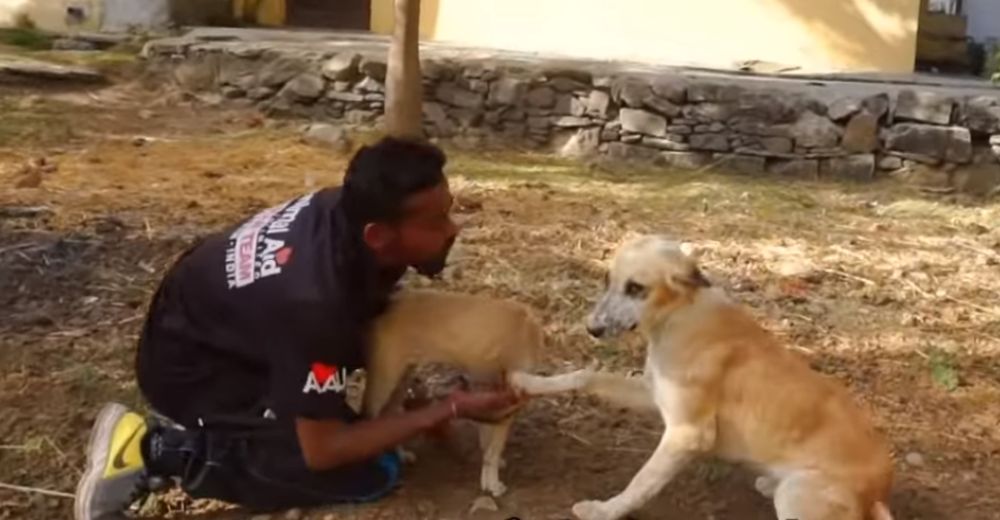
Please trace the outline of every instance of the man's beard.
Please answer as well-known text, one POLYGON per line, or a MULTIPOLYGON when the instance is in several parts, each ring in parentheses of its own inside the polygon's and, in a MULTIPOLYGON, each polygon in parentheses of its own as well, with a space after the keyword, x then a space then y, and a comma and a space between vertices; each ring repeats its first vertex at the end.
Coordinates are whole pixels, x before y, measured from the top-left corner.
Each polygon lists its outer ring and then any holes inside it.
POLYGON ((413 266, 418 273, 429 278, 436 278, 445 268, 447 264, 447 258, 456 239, 452 238, 445 246, 442 252, 435 258, 422 262, 418 263, 413 266))

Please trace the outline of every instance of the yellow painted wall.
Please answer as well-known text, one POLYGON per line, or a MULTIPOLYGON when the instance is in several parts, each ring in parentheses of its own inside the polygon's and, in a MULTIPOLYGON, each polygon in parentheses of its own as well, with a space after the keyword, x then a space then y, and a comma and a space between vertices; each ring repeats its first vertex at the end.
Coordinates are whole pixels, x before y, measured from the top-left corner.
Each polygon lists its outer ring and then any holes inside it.
MULTIPOLYGON (((803 71, 862 71, 909 72, 913 70, 920 0, 422 0, 421 35, 427 39, 514 50, 547 52, 594 58, 701 64, 708 66, 729 67, 741 60, 760 60, 800 66, 803 71)), ((379 33, 391 33, 394 0, 372 0, 372 30, 379 33)))
POLYGON ((281 26, 285 24, 287 16, 287 4, 286 0, 233 0, 233 10, 234 18, 248 23, 252 23, 263 26, 281 26))

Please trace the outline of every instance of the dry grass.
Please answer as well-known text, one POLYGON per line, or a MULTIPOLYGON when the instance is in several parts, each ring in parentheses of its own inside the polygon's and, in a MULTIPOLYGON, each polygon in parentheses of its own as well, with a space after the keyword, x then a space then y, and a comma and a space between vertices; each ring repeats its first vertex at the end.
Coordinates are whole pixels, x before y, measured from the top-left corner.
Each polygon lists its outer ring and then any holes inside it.
MULTIPOLYGON (((928 199, 890 184, 841 185, 734 176, 716 172, 694 174, 637 168, 608 171, 532 153, 451 150, 449 170, 465 230, 443 282, 447 287, 519 299, 539 309, 550 335, 545 370, 560 370, 596 359, 621 370, 638 368, 642 354, 640 344, 596 344, 584 334, 581 322, 599 289, 604 260, 628 233, 666 233, 699 244, 709 275, 754 309, 767 326, 810 355, 818 369, 845 379, 874 412, 901 455, 915 450, 929 459, 926 467, 901 466, 899 503, 922 518, 982 518, 974 513, 995 510, 989 495, 1000 479, 988 461, 1000 445, 998 414, 991 406, 1000 396, 1000 308, 995 303, 1000 286, 1000 206, 928 199), (969 515, 949 513, 972 503, 969 515)), ((86 415, 74 410, 67 426, 58 415, 28 415, 45 385, 36 367, 46 364, 64 389, 43 393, 76 409, 122 393, 135 397, 128 358, 143 305, 164 267, 189 240, 300 192, 337 181, 348 157, 302 144, 292 127, 268 127, 251 113, 154 107, 151 118, 138 118, 136 101, 113 91, 98 98, 63 96, 11 112, 0 124, 0 136, 10 121, 31 121, 20 127, 72 122, 73 134, 54 146, 49 132, 19 133, 16 147, 0 143, 0 185, 11 187, 30 173, 29 160, 42 156, 58 168, 43 175, 39 187, 0 190, 0 206, 46 206, 54 211, 47 219, 0 221, 0 260, 23 280, 0 287, 28 287, 33 293, 8 300, 0 326, 5 366, 17 367, 2 378, 0 405, 24 421, 2 426, 6 445, 29 446, 43 433, 75 463, 80 459, 73 447, 86 432, 86 415), (47 244, 60 236, 98 243, 65 253, 66 263, 60 265, 47 244), (89 262, 87 276, 60 277, 46 262, 66 270, 75 262, 89 262), (52 313, 51 321, 31 321, 37 313, 52 313), (99 306, 80 303, 99 296, 99 306)), ((657 426, 637 423, 616 430, 596 407, 553 400, 531 419, 548 439, 534 438, 522 451, 565 440, 574 451, 609 450, 615 459, 639 461, 657 426)), ((53 476, 23 451, 0 452, 3 478, 66 489, 76 475, 53 476)), ((47 511, 13 497, 0 508, 44 518, 47 511)), ((694 485, 734 480, 706 465, 694 485)), ((598 488, 577 493, 612 492, 629 471, 598 488)), ((701 506, 681 506, 675 511, 697 512, 701 506)))

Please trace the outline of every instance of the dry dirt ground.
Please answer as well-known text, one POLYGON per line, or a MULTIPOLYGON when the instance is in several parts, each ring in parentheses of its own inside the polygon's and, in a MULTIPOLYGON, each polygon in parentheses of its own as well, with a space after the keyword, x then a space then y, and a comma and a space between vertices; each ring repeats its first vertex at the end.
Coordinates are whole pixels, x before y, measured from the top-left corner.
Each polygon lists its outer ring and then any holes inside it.
MULTIPOLYGON (((512 298, 533 305, 545 320, 550 339, 543 370, 562 371, 597 359, 615 370, 639 369, 643 351, 637 341, 601 344, 587 338, 581 322, 601 286, 602 262, 627 232, 665 232, 702 245, 708 274, 751 307, 766 325, 809 357, 817 369, 846 381, 892 441, 899 471, 891 504, 898 520, 998 518, 1000 481, 1000 306, 1000 206, 972 201, 929 199, 891 184, 848 186, 704 173, 595 168, 531 153, 451 150, 450 172, 465 230, 442 286, 512 298)), ((337 181, 348 156, 299 141, 296 124, 268 123, 252 112, 183 102, 128 86, 76 91, 5 88, 0 97, 0 482, 71 493, 84 463, 82 450, 96 407, 109 398, 142 407, 131 372, 136 334, 155 283, 175 256, 198 237, 298 193, 337 181)), ((561 519, 577 499, 610 497, 626 484, 653 448, 661 428, 654 418, 636 417, 579 397, 534 400, 520 419, 510 441, 504 478, 512 491, 499 501, 500 511, 476 513, 477 518, 561 519)), ((420 461, 408 470, 403 488, 377 505, 290 513, 306 518, 465 518, 477 492, 477 460, 470 431, 462 430, 456 445, 419 445, 420 461)), ((635 519, 771 519, 771 505, 754 492, 748 472, 708 460, 690 467, 635 519)), ((0 489, 0 518, 50 519, 70 517, 70 499, 0 489)), ((176 493, 145 504, 148 516, 178 518, 243 518, 249 514, 214 503, 190 503, 176 493)))

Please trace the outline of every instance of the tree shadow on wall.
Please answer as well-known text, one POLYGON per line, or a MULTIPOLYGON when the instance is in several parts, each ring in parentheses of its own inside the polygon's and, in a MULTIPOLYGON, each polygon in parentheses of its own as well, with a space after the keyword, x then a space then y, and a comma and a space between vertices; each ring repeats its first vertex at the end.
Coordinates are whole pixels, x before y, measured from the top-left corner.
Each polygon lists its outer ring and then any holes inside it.
POLYGON ((824 45, 830 52, 848 63, 871 63, 880 59, 872 54, 883 52, 888 48, 907 47, 908 52, 915 53, 916 22, 920 8, 920 0, 769 0, 773 6, 800 20, 803 25, 822 39, 824 45))

